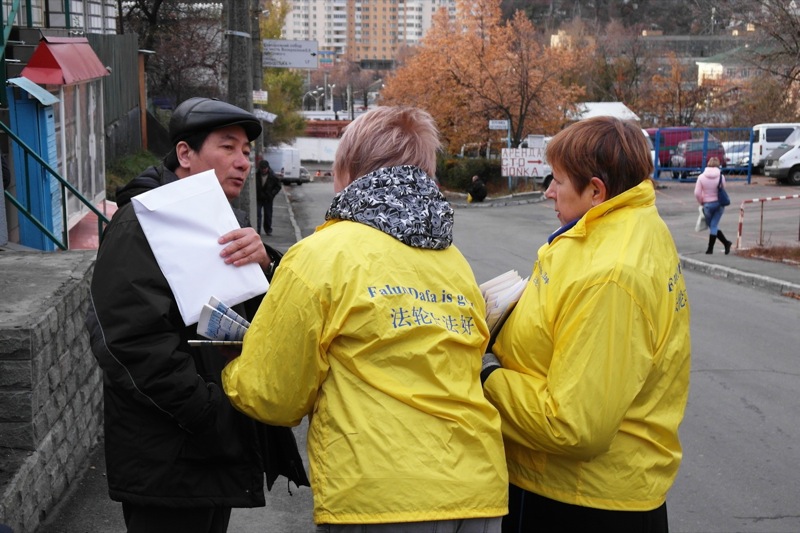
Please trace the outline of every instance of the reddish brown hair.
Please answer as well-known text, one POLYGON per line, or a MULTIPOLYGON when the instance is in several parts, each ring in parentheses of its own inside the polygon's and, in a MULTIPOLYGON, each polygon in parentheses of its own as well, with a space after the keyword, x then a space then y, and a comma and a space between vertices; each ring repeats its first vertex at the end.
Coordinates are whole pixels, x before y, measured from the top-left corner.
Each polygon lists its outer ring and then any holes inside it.
POLYGON ((564 173, 571 181, 578 192, 583 192, 593 176, 605 182, 608 199, 636 186, 643 181, 649 179, 653 171, 653 166, 649 146, 639 125, 634 122, 607 116, 602 116, 584 120, 571 125, 554 136, 548 144, 545 157, 553 169, 564 173))

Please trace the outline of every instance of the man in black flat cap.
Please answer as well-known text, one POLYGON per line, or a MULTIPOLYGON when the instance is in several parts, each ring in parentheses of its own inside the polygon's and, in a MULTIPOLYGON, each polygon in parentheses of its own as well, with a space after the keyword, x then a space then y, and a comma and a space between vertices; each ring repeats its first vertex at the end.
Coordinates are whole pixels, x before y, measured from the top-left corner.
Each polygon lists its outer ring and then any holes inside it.
MULTIPOLYGON (((309 485, 291 429, 261 425, 232 408, 220 385, 221 372, 228 359, 215 347, 189 347, 188 340, 198 338, 195 325, 185 326, 175 299, 147 241, 130 200, 134 195, 213 168, 229 201, 238 197, 250 172, 251 142, 261 134, 262 126, 254 115, 228 103, 208 98, 192 98, 177 106, 170 122, 169 133, 174 147, 160 166, 149 168, 117 192, 118 210, 105 231, 94 270, 86 323, 95 357, 104 373, 104 421, 107 476, 110 499, 121 502, 128 533, 225 533, 232 507, 264 507, 264 475, 269 489, 280 474, 299 485, 309 485)), ((233 209, 242 227, 221 237, 221 261, 238 266, 255 262, 268 270, 271 260, 258 234, 247 222, 243 212, 233 209)), ((260 302, 261 296, 235 307, 244 317, 252 317, 260 302)))

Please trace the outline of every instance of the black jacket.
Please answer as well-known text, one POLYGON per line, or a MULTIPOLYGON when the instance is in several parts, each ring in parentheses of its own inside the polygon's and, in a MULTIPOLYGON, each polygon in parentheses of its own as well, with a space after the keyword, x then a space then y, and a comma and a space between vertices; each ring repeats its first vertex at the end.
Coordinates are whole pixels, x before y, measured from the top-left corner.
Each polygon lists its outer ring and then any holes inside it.
POLYGON ((485 185, 482 180, 478 179, 472 183, 470 188, 468 192, 472 197, 473 200, 477 202, 482 202, 486 198, 487 194, 487 190, 485 185))
POLYGON ((270 167, 267 171, 265 176, 260 170, 256 172, 256 184, 257 202, 262 203, 273 200, 275 196, 279 193, 282 187, 281 181, 270 167))
MULTIPOLYGON (((227 361, 217 349, 189 347, 187 341, 198 337, 195 325, 184 326, 176 301, 152 253, 129 199, 133 196, 177 179, 173 172, 153 166, 116 193, 119 207, 103 236, 91 284, 91 301, 87 322, 93 352, 104 374, 105 442, 109 494, 113 500, 137 504, 177 507, 227 506, 238 507, 264 506, 264 473, 269 489, 280 474, 299 485, 309 485, 291 429, 268 426, 255 422, 233 408, 221 388, 221 372, 227 361)), ((260 303, 260 297, 237 306, 237 312, 251 318, 260 303)))

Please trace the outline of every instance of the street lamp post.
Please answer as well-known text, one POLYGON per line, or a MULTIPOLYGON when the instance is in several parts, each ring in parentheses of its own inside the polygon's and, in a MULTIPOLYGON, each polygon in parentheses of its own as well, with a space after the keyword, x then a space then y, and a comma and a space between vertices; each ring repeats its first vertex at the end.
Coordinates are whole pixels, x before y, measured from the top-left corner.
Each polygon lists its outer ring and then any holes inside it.
POLYGON ((319 112, 319 101, 325 96, 318 90, 311 91, 307 91, 303 97, 303 101, 304 103, 307 96, 311 96, 315 101, 315 110, 319 112))
MULTIPOLYGON (((335 84, 331 84, 329 85, 328 86, 328 93, 330 96, 330 111, 334 111, 333 90, 336 85, 335 84)), ((326 104, 326 108, 328 107, 326 104)))

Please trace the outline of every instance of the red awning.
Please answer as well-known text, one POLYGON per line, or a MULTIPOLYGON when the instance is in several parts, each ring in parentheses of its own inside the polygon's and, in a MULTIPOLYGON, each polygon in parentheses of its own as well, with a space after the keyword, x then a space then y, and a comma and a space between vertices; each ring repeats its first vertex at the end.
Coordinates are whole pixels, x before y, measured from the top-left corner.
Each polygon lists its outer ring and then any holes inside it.
POLYGON ((110 74, 107 70, 84 37, 63 37, 43 36, 27 65, 20 75, 40 85, 67 85, 99 78, 110 74))

